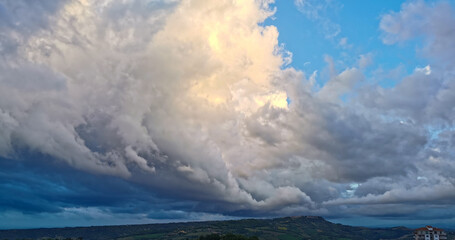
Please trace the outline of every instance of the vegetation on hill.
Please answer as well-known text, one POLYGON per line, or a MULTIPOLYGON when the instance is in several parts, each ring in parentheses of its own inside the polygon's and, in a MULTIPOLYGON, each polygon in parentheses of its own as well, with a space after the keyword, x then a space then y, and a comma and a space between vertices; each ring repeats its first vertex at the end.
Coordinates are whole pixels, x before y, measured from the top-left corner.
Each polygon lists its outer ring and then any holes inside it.
POLYGON ((403 240, 412 239, 412 230, 403 227, 391 228, 377 228, 355 227, 332 223, 320 217, 305 216, 307 217, 291 217, 271 219, 250 219, 230 221, 217 221, 199 222, 156 224, 111 226, 64 228, 17 230, 0 230, 0 239, 7 239, 11 240, 22 239, 70 239, 99 240, 111 239, 122 240, 155 240, 159 239, 174 240, 259 240, 300 240, 305 239, 330 240, 335 239, 340 240, 364 240, 399 239, 403 240))
POLYGON ((259 240, 259 238, 255 236, 251 237, 247 237, 242 235, 238 235, 229 233, 229 234, 222 235, 216 234, 211 234, 199 237, 199 239, 197 240, 259 240))

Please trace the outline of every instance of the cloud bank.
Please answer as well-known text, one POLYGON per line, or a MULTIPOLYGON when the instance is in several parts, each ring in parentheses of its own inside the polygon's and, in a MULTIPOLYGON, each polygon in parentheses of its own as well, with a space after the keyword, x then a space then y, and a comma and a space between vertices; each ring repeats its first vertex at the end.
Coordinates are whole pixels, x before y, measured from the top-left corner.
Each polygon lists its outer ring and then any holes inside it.
POLYGON ((7 214, 12 211, 28 214, 74 212, 74 208, 93 209, 109 214, 144 214, 143 218, 196 218, 207 214, 229 216, 321 215, 335 218, 339 216, 414 217, 429 207, 436 209, 454 204, 454 159, 455 132, 453 127, 455 95, 452 57, 455 52, 452 43, 455 23, 453 10, 447 3, 429 4, 422 1, 405 3, 400 11, 383 15, 380 26, 385 44, 392 44, 418 37, 425 39, 422 53, 431 63, 425 71, 419 68, 393 88, 386 89, 368 82, 361 68, 351 67, 340 71, 331 66, 330 81, 319 87, 302 72, 287 66, 290 54, 278 42, 278 28, 261 24, 274 14, 270 0, 222 1, 81 1, 37 1, 30 5, 25 1, 0 1, 0 48, 0 163, 5 166, 0 172, 3 211, 7 214))

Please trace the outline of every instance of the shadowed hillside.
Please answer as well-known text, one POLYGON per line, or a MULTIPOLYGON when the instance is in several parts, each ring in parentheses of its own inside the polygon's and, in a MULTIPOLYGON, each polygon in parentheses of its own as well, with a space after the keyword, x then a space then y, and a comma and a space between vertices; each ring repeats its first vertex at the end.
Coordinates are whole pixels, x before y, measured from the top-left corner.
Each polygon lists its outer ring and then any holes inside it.
POLYGON ((329 239, 360 240, 369 239, 369 240, 390 239, 412 239, 412 230, 403 227, 389 228, 376 228, 355 227, 332 223, 320 217, 304 216, 300 217, 290 217, 271 219, 252 219, 225 221, 191 222, 185 223, 152 224, 140 225, 105 226, 91 227, 57 228, 41 229, 19 230, 0 230, 0 239, 43 239, 54 238, 64 239, 68 238, 77 239, 113 239, 124 240, 157 239, 176 239, 174 240, 195 239, 210 234, 225 234, 230 233, 239 234, 249 237, 256 236, 260 239, 266 240, 279 239, 285 240, 310 239, 316 239, 320 240, 329 239))

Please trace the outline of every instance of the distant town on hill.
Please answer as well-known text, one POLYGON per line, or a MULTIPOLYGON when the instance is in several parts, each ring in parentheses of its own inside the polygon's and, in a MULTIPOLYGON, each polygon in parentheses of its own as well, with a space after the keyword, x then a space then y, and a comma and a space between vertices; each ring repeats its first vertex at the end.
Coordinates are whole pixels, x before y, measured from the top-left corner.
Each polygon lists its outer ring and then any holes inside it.
POLYGON ((157 239, 176 240, 257 240, 300 240, 304 239, 321 240, 366 240, 411 240, 430 239, 455 240, 455 231, 445 231, 441 234, 443 230, 435 227, 428 226, 424 228, 412 229, 404 227, 382 228, 376 228, 356 227, 333 223, 317 216, 300 216, 269 219, 252 219, 221 221, 156 224, 109 226, 78 227, 64 228, 50 228, 19 230, 0 230, 0 239, 4 240, 31 239, 49 240, 53 239, 74 240, 105 240, 109 239, 124 240, 153 240, 157 239), (434 234, 439 234, 436 239, 434 234))

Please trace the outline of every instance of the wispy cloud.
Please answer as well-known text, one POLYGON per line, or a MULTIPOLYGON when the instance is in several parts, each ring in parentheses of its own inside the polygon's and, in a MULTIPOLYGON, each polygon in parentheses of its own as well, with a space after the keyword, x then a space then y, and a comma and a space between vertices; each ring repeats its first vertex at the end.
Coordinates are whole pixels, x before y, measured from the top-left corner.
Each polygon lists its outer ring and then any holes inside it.
POLYGON ((338 36, 341 31, 340 25, 332 21, 328 15, 328 12, 337 8, 340 7, 337 3, 331 0, 325 0, 321 1, 315 0, 295 0, 294 2, 300 12, 301 12, 309 19, 317 23, 325 37, 329 39, 332 39, 338 36))

